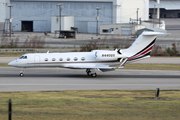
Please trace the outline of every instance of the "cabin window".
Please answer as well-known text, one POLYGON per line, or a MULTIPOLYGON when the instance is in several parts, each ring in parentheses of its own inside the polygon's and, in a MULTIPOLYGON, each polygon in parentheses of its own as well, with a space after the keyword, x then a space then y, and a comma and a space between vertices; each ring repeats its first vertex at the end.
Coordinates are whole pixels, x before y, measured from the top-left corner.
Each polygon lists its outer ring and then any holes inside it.
POLYGON ((63 58, 60 58, 59 61, 63 61, 63 58))
POLYGON ((27 55, 26 57, 25 55, 23 59, 27 59, 27 55))
POLYGON ((68 56, 67 61, 70 61, 70 58, 68 56))
POLYGON ((85 59, 85 57, 82 57, 81 60, 84 61, 85 59))
POLYGON ((22 56, 18 59, 23 59, 25 57, 23 56, 22 56))
POLYGON ((74 61, 77 61, 79 59, 76 57, 74 57, 74 61))
POLYGON ((45 58, 45 61, 48 61, 48 58, 45 58))
POLYGON ((57 59, 53 58, 52 57, 52 61, 55 61, 57 59))

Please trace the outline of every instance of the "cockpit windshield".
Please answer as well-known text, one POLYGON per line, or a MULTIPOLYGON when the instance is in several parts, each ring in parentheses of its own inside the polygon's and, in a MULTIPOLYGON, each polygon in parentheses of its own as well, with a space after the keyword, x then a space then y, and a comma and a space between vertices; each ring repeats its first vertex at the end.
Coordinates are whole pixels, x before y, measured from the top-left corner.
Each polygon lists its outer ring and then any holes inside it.
POLYGON ((23 59, 27 59, 27 55, 26 57, 25 55, 23 59))
POLYGON ((18 59, 27 59, 27 56, 22 56, 18 59))
POLYGON ((22 56, 18 59, 23 59, 25 57, 23 56, 22 56))

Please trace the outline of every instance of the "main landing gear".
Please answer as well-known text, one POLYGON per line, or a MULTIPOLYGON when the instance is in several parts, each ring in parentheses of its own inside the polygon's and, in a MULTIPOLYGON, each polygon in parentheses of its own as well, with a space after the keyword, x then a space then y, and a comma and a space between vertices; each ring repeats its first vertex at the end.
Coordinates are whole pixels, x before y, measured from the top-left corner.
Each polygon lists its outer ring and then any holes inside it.
POLYGON ((87 75, 95 78, 96 76, 97 78, 97 75, 95 71, 95 69, 86 69, 86 71, 87 75))
POLYGON ((23 77, 25 75, 23 74, 26 68, 23 68, 21 72, 20 70, 20 77, 23 77))

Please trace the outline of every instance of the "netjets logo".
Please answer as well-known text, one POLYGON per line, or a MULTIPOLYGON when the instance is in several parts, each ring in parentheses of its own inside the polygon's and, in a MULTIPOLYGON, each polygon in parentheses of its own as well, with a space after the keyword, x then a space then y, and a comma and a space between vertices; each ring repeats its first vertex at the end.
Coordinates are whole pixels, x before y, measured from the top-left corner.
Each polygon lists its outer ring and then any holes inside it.
POLYGON ((102 57, 115 57, 115 54, 102 54, 102 57))

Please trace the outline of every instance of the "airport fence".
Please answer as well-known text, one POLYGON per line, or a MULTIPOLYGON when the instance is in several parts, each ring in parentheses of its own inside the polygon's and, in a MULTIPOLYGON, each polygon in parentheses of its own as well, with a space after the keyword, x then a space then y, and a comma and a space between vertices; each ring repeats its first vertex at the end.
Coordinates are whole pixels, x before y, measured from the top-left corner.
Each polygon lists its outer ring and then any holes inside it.
MULTIPOLYGON (((86 120, 93 119, 120 119, 124 118, 129 119, 164 119, 180 119, 180 114, 179 116, 178 112, 173 112, 173 110, 179 111, 180 110, 180 106, 179 104, 175 105, 169 104, 163 103, 165 104, 157 104, 159 103, 151 104, 152 103, 147 104, 143 103, 139 104, 115 102, 103 103, 85 102, 81 101, 71 102, 65 102, 43 101, 16 101, 14 102, 10 100, 8 101, 0 101, 0 120, 21 120, 19 119, 26 120, 48 120, 73 119, 77 120, 82 119, 88 119, 86 120)), ((150 98, 153 99, 155 98, 150 98)))

